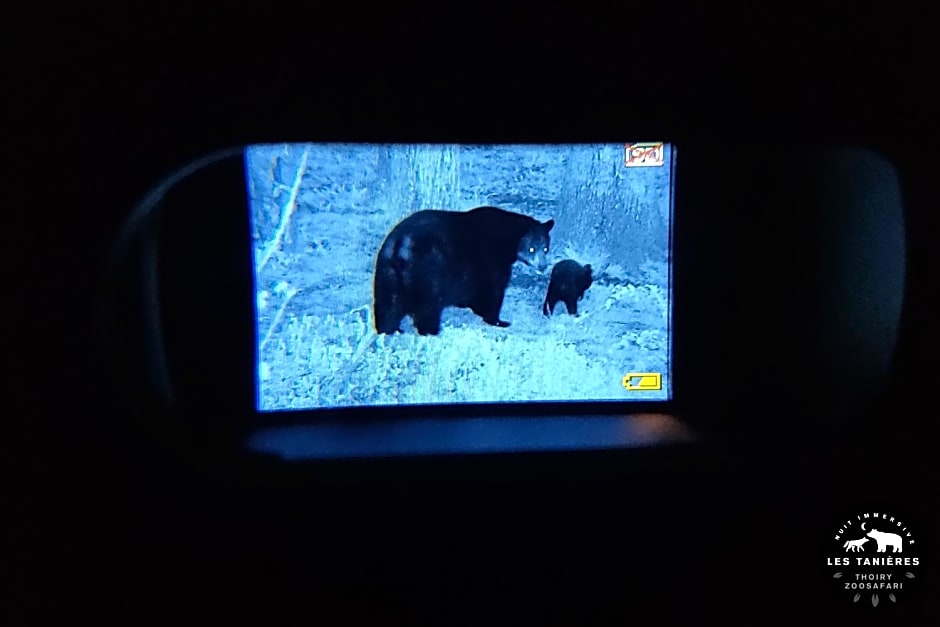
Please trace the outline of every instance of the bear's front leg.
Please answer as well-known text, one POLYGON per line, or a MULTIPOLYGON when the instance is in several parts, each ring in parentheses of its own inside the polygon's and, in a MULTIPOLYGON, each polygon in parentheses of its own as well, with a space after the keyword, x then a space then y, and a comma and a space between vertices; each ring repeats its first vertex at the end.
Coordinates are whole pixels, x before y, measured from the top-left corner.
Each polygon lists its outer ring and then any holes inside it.
POLYGON ((500 313, 504 298, 505 287, 508 281, 498 281, 487 289, 482 290, 480 297, 471 309, 483 319, 485 323, 496 327, 503 328, 510 327, 510 322, 500 319, 500 313))

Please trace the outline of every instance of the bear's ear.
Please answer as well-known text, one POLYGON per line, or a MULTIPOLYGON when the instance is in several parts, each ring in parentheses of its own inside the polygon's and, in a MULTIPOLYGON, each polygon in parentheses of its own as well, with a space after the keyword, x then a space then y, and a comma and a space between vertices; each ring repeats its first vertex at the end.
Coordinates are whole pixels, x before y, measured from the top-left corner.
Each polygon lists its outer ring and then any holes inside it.
POLYGON ((554 219, 550 219, 542 224, 544 228, 546 233, 550 232, 552 229, 555 223, 554 219))
POLYGON ((588 274, 591 274, 592 272, 592 268, 590 264, 586 264, 584 267, 588 274))

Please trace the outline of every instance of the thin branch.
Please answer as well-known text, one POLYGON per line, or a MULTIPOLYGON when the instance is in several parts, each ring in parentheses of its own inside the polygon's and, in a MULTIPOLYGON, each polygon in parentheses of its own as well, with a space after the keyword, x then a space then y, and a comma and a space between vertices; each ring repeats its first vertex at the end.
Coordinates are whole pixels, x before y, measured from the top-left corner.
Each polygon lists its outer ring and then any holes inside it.
POLYGON ((287 306, 290 301, 299 291, 295 288, 289 288, 286 293, 286 297, 276 313, 272 322, 259 346, 259 357, 278 326, 283 318, 287 306))
POLYGON ((279 249, 291 218, 296 209, 296 205, 300 187, 306 167, 308 156, 308 151, 304 150, 292 184, 290 188, 290 193, 282 208, 280 220, 273 239, 267 245, 259 264, 259 272, 264 269, 274 252, 279 249))

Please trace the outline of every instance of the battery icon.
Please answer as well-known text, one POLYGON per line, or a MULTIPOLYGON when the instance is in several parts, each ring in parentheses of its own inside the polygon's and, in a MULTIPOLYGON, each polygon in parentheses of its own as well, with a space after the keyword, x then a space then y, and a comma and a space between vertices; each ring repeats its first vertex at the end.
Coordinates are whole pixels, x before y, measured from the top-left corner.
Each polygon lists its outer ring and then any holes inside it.
POLYGON ((662 390, 662 378, 660 373, 627 373, 622 380, 623 387, 630 391, 635 391, 662 390))
POLYGON ((638 143, 625 144, 625 156, 624 165, 627 167, 640 167, 663 166, 665 162, 664 147, 664 142, 642 142, 638 143))

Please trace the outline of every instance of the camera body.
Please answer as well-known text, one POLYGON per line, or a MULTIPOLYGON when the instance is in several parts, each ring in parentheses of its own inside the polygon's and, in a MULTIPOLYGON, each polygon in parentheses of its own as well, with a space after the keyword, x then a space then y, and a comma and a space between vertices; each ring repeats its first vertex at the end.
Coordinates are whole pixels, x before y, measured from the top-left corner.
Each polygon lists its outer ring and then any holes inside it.
MULTIPOLYGON (((836 431, 880 395, 891 369, 904 292, 903 155, 848 146, 726 142, 625 142, 578 146, 539 145, 293 144, 251 146, 208 158, 150 196, 141 208, 136 256, 145 272, 121 287, 121 302, 137 302, 130 324, 118 331, 143 368, 122 371, 162 400, 163 420, 177 420, 197 442, 231 452, 262 448, 284 459, 620 448, 643 441, 636 426, 667 417, 702 437, 802 439, 781 425, 797 418, 815 432, 836 431), (378 329, 375 304, 384 245, 397 241, 385 269, 405 284, 418 281, 403 265, 424 254, 422 270, 462 260, 442 274, 451 283, 479 286, 488 258, 467 256, 468 240, 498 256, 520 217, 501 222, 412 224, 412 230, 395 231, 419 210, 444 209, 460 213, 491 206, 525 217, 555 236, 540 274, 513 257, 504 293, 504 305, 517 319, 493 318, 470 288, 447 292, 440 323, 419 330, 420 307, 397 311, 404 328, 378 329), (568 259, 589 270, 591 282, 583 289, 550 267, 568 259), (502 197, 486 164, 525 173, 511 186, 513 172, 504 172, 502 197), (620 390, 597 393, 597 372, 616 381, 620 390), (455 240, 421 239, 422 233, 445 231, 455 240), (564 289, 548 311, 553 282, 564 289), (429 253, 412 247, 431 240, 429 253), (346 205, 327 206, 342 195, 346 205)), ((413 291, 393 293, 395 303, 413 298, 413 291)), ((524 229, 510 238, 515 246, 530 234, 524 229)))

